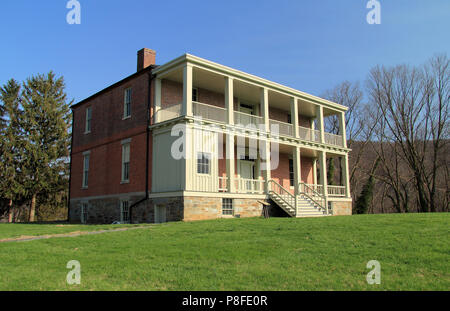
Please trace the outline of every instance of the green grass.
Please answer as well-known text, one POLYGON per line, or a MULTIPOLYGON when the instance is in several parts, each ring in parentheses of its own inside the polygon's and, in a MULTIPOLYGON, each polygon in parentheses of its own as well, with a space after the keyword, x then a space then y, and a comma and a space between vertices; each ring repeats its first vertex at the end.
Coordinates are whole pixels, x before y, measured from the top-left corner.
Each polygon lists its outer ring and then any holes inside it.
POLYGON ((14 224, 4 223, 0 225, 0 240, 10 238, 17 238, 22 236, 26 237, 31 236, 37 236, 53 234, 61 234, 82 231, 92 231, 114 229, 125 227, 136 226, 138 225, 125 225, 127 224, 119 225, 83 225, 63 224, 65 223, 57 224, 14 224))
MULTIPOLYGON (((0 243, 0 290, 450 290, 450 214, 397 214, 393 215, 373 215, 300 219, 281 218, 261 219, 230 219, 185 223, 170 223, 137 230, 67 238, 57 238, 24 242, 0 243), (74 259, 81 262, 81 285, 66 285, 67 262, 74 259), (368 285, 366 281, 367 262, 374 259, 381 263, 381 285, 368 285)), ((0 224, 0 232, 6 232, 9 228, 17 234, 10 224, 6 230, 0 224)))

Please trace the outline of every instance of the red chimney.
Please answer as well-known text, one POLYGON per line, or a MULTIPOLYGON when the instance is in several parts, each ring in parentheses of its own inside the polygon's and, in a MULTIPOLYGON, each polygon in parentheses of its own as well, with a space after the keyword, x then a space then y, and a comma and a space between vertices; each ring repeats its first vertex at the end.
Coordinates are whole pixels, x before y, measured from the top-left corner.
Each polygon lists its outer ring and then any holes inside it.
POLYGON ((137 64, 137 71, 144 69, 149 66, 155 64, 156 52, 153 50, 145 48, 143 48, 137 52, 138 57, 137 64))

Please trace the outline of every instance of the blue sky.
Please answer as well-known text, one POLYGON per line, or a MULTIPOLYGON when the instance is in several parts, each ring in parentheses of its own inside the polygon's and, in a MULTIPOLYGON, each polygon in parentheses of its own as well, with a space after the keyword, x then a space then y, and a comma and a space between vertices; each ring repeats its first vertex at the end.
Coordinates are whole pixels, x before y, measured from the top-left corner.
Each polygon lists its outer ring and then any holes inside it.
POLYGON ((66 0, 2 0, 0 6, 0 84, 4 84, 10 77, 21 81, 33 74, 52 71, 65 77, 69 98, 79 101, 136 71, 136 52, 143 46, 157 50, 157 63, 162 64, 186 52, 317 95, 345 80, 363 81, 371 67, 378 64, 393 65, 402 63, 421 64, 436 53, 450 53, 450 0, 380 0, 382 17, 380 25, 369 25, 366 21, 366 0, 280 0, 276 1, 246 0, 209 1, 97 0, 81 0, 81 25, 66 24, 66 0))

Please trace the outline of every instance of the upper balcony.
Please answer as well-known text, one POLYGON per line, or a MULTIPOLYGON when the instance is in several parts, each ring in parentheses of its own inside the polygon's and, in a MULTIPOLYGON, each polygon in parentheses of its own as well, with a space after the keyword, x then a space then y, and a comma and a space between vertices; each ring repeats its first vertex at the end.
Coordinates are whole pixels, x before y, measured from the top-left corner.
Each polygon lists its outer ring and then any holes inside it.
POLYGON ((189 55, 185 55, 167 64, 160 66, 154 71, 156 75, 155 84, 155 108, 153 118, 153 123, 159 123, 183 116, 191 117, 235 127, 250 128, 268 133, 278 132, 278 136, 342 148, 346 149, 345 124, 345 112, 347 108, 337 104, 224 66, 189 55), (325 132, 324 118, 337 115, 340 126, 339 135, 325 132))

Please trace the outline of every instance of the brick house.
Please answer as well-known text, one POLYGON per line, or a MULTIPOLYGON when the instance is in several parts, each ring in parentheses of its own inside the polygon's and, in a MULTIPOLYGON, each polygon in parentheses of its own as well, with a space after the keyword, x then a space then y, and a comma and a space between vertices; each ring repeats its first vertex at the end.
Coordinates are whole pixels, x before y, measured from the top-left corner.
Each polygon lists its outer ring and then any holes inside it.
POLYGON ((192 55, 186 54, 163 65, 155 65, 155 51, 143 48, 138 53, 137 72, 72 106, 73 116, 70 187, 69 221, 86 223, 139 222, 157 222, 207 219, 223 217, 245 217, 260 216, 264 212, 294 217, 337 215, 350 215, 352 205, 349 184, 348 161, 349 150, 346 145, 345 124, 346 107, 320 98, 192 55), (326 158, 340 158, 342 170, 342 186, 328 185, 326 158), (337 115, 340 127, 339 135, 324 132, 324 118, 337 115))

